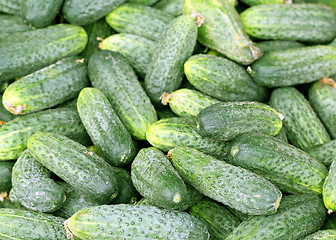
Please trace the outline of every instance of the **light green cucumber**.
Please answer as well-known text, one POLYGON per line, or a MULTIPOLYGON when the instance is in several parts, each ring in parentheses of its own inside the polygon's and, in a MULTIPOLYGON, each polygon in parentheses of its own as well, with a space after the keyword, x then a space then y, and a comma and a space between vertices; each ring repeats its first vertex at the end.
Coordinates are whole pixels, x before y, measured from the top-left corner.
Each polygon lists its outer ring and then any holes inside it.
POLYGON ((328 213, 330 214, 336 211, 336 195, 335 191, 336 181, 336 161, 333 161, 329 169, 329 173, 324 182, 323 189, 323 199, 325 207, 328 209, 328 213))

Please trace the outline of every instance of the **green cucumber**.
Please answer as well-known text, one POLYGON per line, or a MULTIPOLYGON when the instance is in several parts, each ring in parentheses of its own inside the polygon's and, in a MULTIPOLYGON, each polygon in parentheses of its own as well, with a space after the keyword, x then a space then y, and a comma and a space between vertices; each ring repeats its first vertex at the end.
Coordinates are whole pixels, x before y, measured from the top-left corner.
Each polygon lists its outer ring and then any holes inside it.
POLYGON ((311 107, 309 103, 301 93, 293 87, 287 87, 283 88, 278 88, 273 91, 271 95, 270 101, 270 105, 278 111, 285 117, 283 121, 286 131, 289 142, 298 148, 305 149, 313 146, 322 144, 330 141, 330 138, 325 128, 311 107))
POLYGON ((291 3, 291 0, 239 0, 242 2, 250 6, 258 5, 273 4, 284 4, 291 3))
POLYGON ((23 32, 32 30, 32 28, 28 25, 24 23, 22 19, 18 16, 6 15, 2 15, 1 13, 0 18, 0 37, 2 37, 11 33, 19 32, 23 32))
POLYGON ((157 115, 158 115, 158 119, 170 118, 177 117, 174 113, 174 112, 171 111, 171 109, 166 107, 167 108, 162 108, 156 109, 157 115))
POLYGON ((75 109, 51 109, 19 117, 7 123, 0 128, 0 142, 2 143, 0 147, 0 160, 17 159, 26 148, 26 142, 30 136, 37 132, 57 132, 69 137, 76 141, 85 145, 89 145, 90 141, 85 129, 75 109))
POLYGON ((176 17, 182 15, 183 4, 184 0, 161 0, 154 4, 153 7, 167 13, 171 14, 171 15, 176 17))
POLYGON ((20 8, 21 0, 2 0, 0 3, 0 12, 5 12, 3 13, 9 14, 20 15, 20 8))
POLYGON ((0 161, 0 192, 5 192, 11 189, 12 185, 12 179, 11 181, 12 175, 12 171, 14 164, 14 162, 12 161, 0 161))
POLYGON ((283 141, 288 143, 288 140, 286 132, 285 127, 283 126, 280 131, 276 136, 275 134, 275 137, 283 141))
POLYGON ((6 80, 12 79, 26 75, 49 65, 65 57, 75 55, 81 52, 84 48, 87 42, 87 35, 84 29, 80 27, 67 24, 59 24, 46 27, 48 28, 34 30, 21 33, 13 33, 3 38, 0 38, 0 54, 2 57, 0 60, 0 82, 6 80))
POLYGON ((336 161, 333 161, 330 167, 328 175, 325 180, 324 182, 323 189, 323 198, 324 204, 330 214, 336 211, 336 195, 335 191, 336 181, 336 161))
POLYGON ((25 150, 16 162, 13 169, 12 180, 13 187, 10 193, 10 199, 15 203, 19 203, 30 210, 42 212, 53 212, 59 209, 63 204, 66 198, 63 188, 58 185, 50 178, 51 172, 32 157, 28 150, 25 150))
POLYGON ((152 206, 136 205, 120 204, 118 205, 106 205, 84 209, 78 212, 66 221, 66 229, 75 236, 84 239, 98 239, 102 240, 115 239, 168 239, 173 240, 177 239, 182 240, 190 239, 205 240, 209 239, 209 234, 204 224, 197 219, 184 212, 180 212, 173 210, 162 209, 152 206))
POLYGON ((116 8, 106 16, 106 22, 116 31, 120 33, 127 33, 141 36, 155 41, 161 38, 162 33, 164 32, 168 25, 174 18, 173 16, 157 9, 147 6, 139 4, 131 3, 126 3, 116 8))
POLYGON ((223 161, 218 160, 210 156, 191 148, 181 147, 175 147, 171 152, 173 165, 184 181, 190 184, 199 191, 210 198, 242 212, 254 215, 266 215, 275 213, 280 203, 282 196, 281 192, 271 182, 248 170, 234 166, 223 161))
POLYGON ((282 50, 286 50, 296 48, 304 47, 304 44, 294 41, 276 40, 272 40, 274 41, 263 41, 255 43, 265 52, 263 53, 265 53, 282 50))
MULTIPOLYGON (((15 118, 15 115, 12 114, 8 111, 7 110, 2 103, 2 96, 4 96, 0 94, 0 121, 4 122, 8 122, 15 118)), ((0 124, 0 126, 3 125, 3 124, 0 124)))
POLYGON ((114 168, 114 170, 118 180, 119 192, 117 196, 112 202, 115 204, 122 204, 120 203, 128 204, 132 204, 136 202, 139 197, 139 193, 136 190, 134 186, 132 181, 131 174, 126 170, 122 168, 114 168))
POLYGON ((334 39, 336 35, 336 11, 326 6, 314 4, 272 4, 270 5, 260 5, 249 8, 240 14, 243 23, 248 34, 254 38, 276 40, 285 40, 319 43, 327 43, 334 39))
POLYGON ((263 86, 272 87, 291 86, 304 83, 309 83, 336 74, 336 48, 329 46, 318 45, 320 46, 314 46, 304 47, 286 50, 282 50, 266 53, 263 58, 253 64, 248 70, 252 77, 259 85, 263 86))
POLYGON ((305 149, 306 152, 310 155, 318 160, 326 166, 329 167, 336 158, 336 140, 332 140, 330 141, 320 145, 318 145, 305 149))
POLYGON ((312 3, 321 4, 332 7, 333 8, 336 10, 336 2, 333 0, 293 0, 293 3, 312 3))
POLYGON ((149 64, 151 60, 152 52, 154 51, 156 43, 152 40, 141 36, 130 34, 123 33, 119 34, 115 34, 103 40, 99 45, 100 49, 104 50, 108 50, 120 53, 122 55, 127 59, 134 69, 134 70, 141 78, 145 77, 149 64))
POLYGON ((24 77, 23 77, 9 85, 4 92, 2 101, 7 110, 14 114, 26 114, 42 110, 53 107, 66 101, 78 96, 81 89, 89 85, 89 83, 86 64, 75 57, 68 57, 24 77))
POLYGON ((228 163, 247 169, 267 179, 281 190, 288 193, 301 193, 322 194, 323 185, 324 181, 328 174, 327 168, 319 161, 300 149, 273 137, 261 134, 254 133, 239 135, 231 144, 231 148, 228 163))
POLYGON ((195 120, 187 118, 180 118, 176 117, 172 118, 163 119, 151 125, 147 132, 146 137, 148 142, 153 146, 165 152, 167 152, 171 149, 178 146, 189 147, 194 148, 198 150, 222 160, 226 160, 229 153, 229 149, 228 145, 224 142, 217 142, 213 140, 208 138, 204 138, 198 133, 195 120))
POLYGON ((205 54, 191 56, 184 65, 184 71, 190 83, 199 90, 211 96, 219 99, 223 101, 265 101, 268 97, 269 94, 267 89, 256 84, 243 67, 234 62, 224 58, 205 54))
POLYGON ((57 108, 64 108, 77 109, 77 98, 78 97, 74 98, 65 102, 65 103, 59 105, 57 108))
POLYGON ((118 53, 105 50, 96 53, 91 57, 88 66, 89 72, 89 76, 93 86, 103 92, 108 99, 119 118, 132 136, 137 139, 144 140, 146 139, 145 135, 150 125, 157 121, 157 116, 153 105, 138 81, 137 77, 132 68, 124 57, 118 53))
POLYGON ((98 151, 107 162, 114 166, 123 166, 132 161, 136 154, 136 149, 133 143, 131 135, 129 133, 114 111, 106 96, 102 92, 97 89, 91 88, 84 88, 79 94, 77 102, 77 110, 84 125, 91 139, 98 151))
POLYGON ((281 202, 278 212, 273 215, 267 216, 258 216, 247 219, 249 220, 244 221, 234 229, 232 233, 225 240, 236 240, 240 239, 249 240, 259 240, 280 239, 293 240, 300 239, 318 230, 322 225, 327 215, 322 200, 319 196, 306 194, 308 195, 297 195, 285 196, 281 202))
POLYGON ((156 3, 156 2, 160 0, 128 0, 127 2, 131 3, 135 3, 143 5, 152 5, 156 3))
POLYGON ((262 50, 257 47, 249 38, 244 29, 244 27, 239 15, 230 1, 214 0, 184 0, 183 13, 190 15, 195 15, 199 26, 198 37, 198 41, 205 46, 217 51, 221 53, 230 59, 247 66, 262 56, 262 50))
POLYGON ((183 65, 192 54, 196 44, 197 34, 197 27, 194 19, 189 16, 183 15, 173 20, 168 26, 166 30, 162 35, 157 45, 148 68, 144 82, 145 82, 145 89, 154 104, 160 105, 160 96, 165 92, 171 92, 178 89, 182 82, 184 74, 183 71, 183 65))
POLYGON ((265 104, 256 102, 225 102, 211 105, 201 110, 196 119, 198 131, 203 137, 212 138, 219 141, 230 141, 240 134, 245 133, 257 132, 273 136, 279 133, 282 127, 282 122, 283 116, 274 109, 265 104))
POLYGON ((235 227, 239 225, 241 221, 235 216, 224 206, 208 198, 204 198, 189 209, 190 214, 198 219, 206 225, 212 239, 220 240, 224 240, 229 233, 233 231, 235 227))
POLYGON ((2 198, 4 199, 0 201, 0 208, 6 208, 15 209, 28 210, 28 209, 17 203, 13 203, 8 197, 4 197, 6 198, 2 198))
POLYGON ((331 229, 329 230, 320 230, 302 239, 303 240, 335 240, 336 238, 336 230, 331 229))

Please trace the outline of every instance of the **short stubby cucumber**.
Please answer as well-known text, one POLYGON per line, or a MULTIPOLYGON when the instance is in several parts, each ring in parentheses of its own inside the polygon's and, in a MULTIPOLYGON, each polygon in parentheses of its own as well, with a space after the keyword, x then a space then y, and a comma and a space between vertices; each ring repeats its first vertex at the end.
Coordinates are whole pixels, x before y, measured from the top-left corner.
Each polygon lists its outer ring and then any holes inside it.
POLYGON ((240 134, 245 133, 257 132, 273 136, 279 133, 282 127, 282 122, 283 116, 274 109, 266 104, 255 102, 224 102, 222 103, 214 104, 207 107, 200 111, 196 118, 198 131, 203 137, 212 138, 221 141, 230 141, 240 134))
POLYGON ((181 147, 177 147, 170 151, 173 165, 184 181, 190 184, 206 196, 210 198, 242 212, 252 215, 265 215, 274 214, 279 206, 282 196, 282 192, 269 181, 250 171, 239 167, 234 166, 223 161, 218 160, 210 156, 191 148, 181 147))
POLYGON ((336 195, 335 191, 336 181, 336 161, 333 161, 333 162, 330 167, 328 175, 325 180, 324 182, 323 189, 323 198, 324 204, 330 214, 336 211, 336 195))
POLYGON ((330 141, 320 145, 316 145, 312 147, 305 149, 306 152, 310 155, 318 160, 326 166, 329 167, 336 158, 336 140, 332 140, 330 141))
POLYGON ((0 192, 3 192, 8 191, 11 189, 12 185, 11 176, 12 178, 12 170, 15 162, 13 161, 0 161, 0 192))
POLYGON ((28 139, 27 144, 29 151, 34 158, 47 168, 76 189, 89 198, 96 201, 99 204, 105 204, 110 202, 118 195, 118 182, 112 166, 111 166, 103 159, 80 144, 62 135, 53 133, 36 133, 28 139))
POLYGON ((1 13, 0 18, 0 37, 2 37, 5 35, 12 33, 19 32, 23 32, 28 31, 33 29, 28 25, 24 23, 22 19, 18 16, 10 15, 2 15, 1 13))
POLYGON ((210 237, 205 225, 197 219, 184 212, 180 212, 173 210, 162 209, 152 206, 136 205, 121 204, 117 205, 106 205, 84 209, 75 214, 65 222, 67 231, 77 237, 84 239, 98 239, 102 240, 117 239, 150 239, 185 240, 189 239, 206 240, 210 237))
POLYGON ((336 230, 332 229, 327 229, 329 230, 320 230, 302 239, 303 240, 331 240, 336 239, 336 230))
POLYGON ((255 43, 265 52, 263 53, 265 53, 282 50, 286 50, 296 48, 304 47, 305 45, 299 42, 294 41, 278 40, 275 40, 271 41, 263 41, 255 43))
POLYGON ((170 14, 176 17, 182 15, 183 3, 185 1, 181 0, 161 0, 152 6, 155 8, 170 14))

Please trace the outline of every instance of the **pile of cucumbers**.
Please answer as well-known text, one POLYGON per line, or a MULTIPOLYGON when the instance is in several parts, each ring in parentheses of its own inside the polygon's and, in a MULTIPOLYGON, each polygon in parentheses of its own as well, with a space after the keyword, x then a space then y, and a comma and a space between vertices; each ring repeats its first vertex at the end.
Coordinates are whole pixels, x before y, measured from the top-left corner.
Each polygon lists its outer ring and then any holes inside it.
POLYGON ((42 240, 90 239, 101 240, 115 239, 226 240, 289 240, 336 239, 336 0, 63 0, 0 0, 0 156, 0 240, 15 239, 42 240))

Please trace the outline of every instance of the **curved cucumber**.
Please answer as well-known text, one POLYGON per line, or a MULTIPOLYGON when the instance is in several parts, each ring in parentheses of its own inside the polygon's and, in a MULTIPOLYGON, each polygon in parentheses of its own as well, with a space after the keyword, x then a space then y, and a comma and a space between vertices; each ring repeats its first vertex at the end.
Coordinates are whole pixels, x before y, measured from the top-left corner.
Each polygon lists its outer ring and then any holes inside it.
POLYGON ((23 32, 32 30, 32 28, 28 25, 24 23, 22 19, 18 16, 6 15, 2 15, 1 13, 0 18, 0 37, 3 37, 8 34, 18 32, 23 32))
POLYGON ((325 165, 329 167, 336 158, 336 140, 332 140, 323 144, 314 146, 306 149, 305 150, 308 154, 315 158, 325 165))
POLYGON ((271 41, 262 41, 257 43, 257 44, 264 52, 265 53, 276 51, 285 50, 296 48, 304 47, 305 45, 299 42, 293 41, 278 40, 275 40, 271 41))
POLYGON ((14 162, 12 161, 0 161, 0 192, 4 192, 10 190, 12 186, 12 179, 11 181, 12 175, 12 168, 13 170, 14 162))
POLYGON ((302 239, 303 240, 331 240, 336 239, 336 230, 332 229, 328 229, 330 230, 320 230, 302 239))

